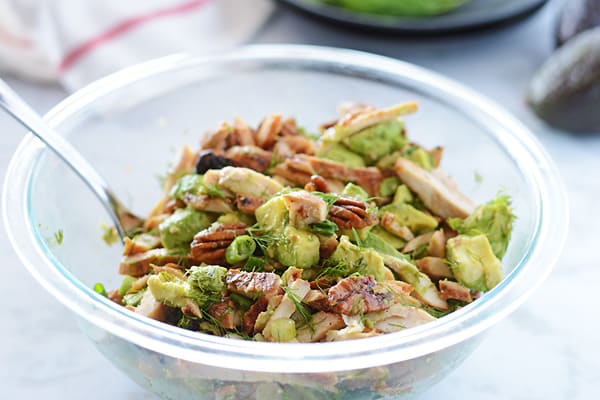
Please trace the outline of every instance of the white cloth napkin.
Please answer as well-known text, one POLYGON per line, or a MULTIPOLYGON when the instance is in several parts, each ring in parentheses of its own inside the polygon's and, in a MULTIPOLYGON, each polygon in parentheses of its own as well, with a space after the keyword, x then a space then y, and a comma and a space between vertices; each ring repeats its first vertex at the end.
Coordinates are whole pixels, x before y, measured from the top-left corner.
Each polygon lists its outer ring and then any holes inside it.
POLYGON ((0 0, 0 70, 39 80, 61 82, 66 88, 74 90, 93 80, 127 66, 149 59, 180 52, 205 53, 230 48, 247 40, 265 23, 273 8, 271 0, 0 0))

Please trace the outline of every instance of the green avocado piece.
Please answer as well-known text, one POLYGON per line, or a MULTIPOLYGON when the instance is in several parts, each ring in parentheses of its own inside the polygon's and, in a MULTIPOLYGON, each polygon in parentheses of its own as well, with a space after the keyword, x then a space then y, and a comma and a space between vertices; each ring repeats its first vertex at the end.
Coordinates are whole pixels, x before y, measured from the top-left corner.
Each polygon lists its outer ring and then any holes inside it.
POLYGON ((412 203, 414 199, 412 194, 410 190, 406 185, 402 184, 402 185, 398 186, 394 195, 393 202, 394 204, 411 203, 412 203))
POLYGON ((281 232, 289 219, 289 214, 284 200, 280 195, 272 198, 258 208, 255 212, 256 219, 261 228, 266 231, 281 232))
POLYGON ((485 235, 471 236, 460 235, 448 240, 446 245, 447 257, 450 263, 451 269, 458 282, 464 286, 474 290, 483 291, 489 291, 501 281, 503 277, 501 264, 494 254, 486 236, 485 235))
POLYGON ((227 268, 215 265, 208 265, 204 266, 193 266, 187 271, 188 277, 188 282, 192 288, 202 292, 206 299, 206 303, 212 304, 218 302, 222 299, 222 292, 225 286, 225 279, 228 271, 227 268))
POLYGON ((380 190, 379 195, 383 197, 386 197, 394 195, 400 183, 399 179, 395 177, 392 177, 394 176, 383 179, 380 186, 380 190))
POLYGON ((309 232, 288 225, 283 232, 283 237, 280 243, 276 244, 275 252, 277 260, 284 266, 293 266, 297 268, 306 269, 310 268, 319 262, 320 254, 320 242, 317 236, 309 232))
POLYGON ((190 175, 185 175, 180 178, 179 179, 172 188, 170 192, 170 196, 177 199, 183 200, 186 194, 196 194, 200 189, 203 185, 203 176, 198 174, 188 174, 190 175))
POLYGON ((202 305, 207 301, 201 293, 195 293, 189 283, 167 272, 160 272, 159 274, 151 276, 148 280, 148 288, 156 300, 170 307, 182 307, 186 305, 187 301, 193 299, 197 304, 202 305))
POLYGON ((450 11, 469 1, 470 0, 321 0, 324 2, 358 12, 387 15, 422 17, 439 15, 450 11))
POLYGON ((600 114, 599 110, 600 98, 600 26, 581 33, 567 42, 552 55, 535 75, 530 84, 528 94, 528 103, 538 116, 551 125, 567 131, 585 133, 600 133, 600 114))
POLYGON ((324 151, 319 153, 318 156, 321 158, 327 159, 338 162, 350 168, 360 168, 365 167, 365 162, 361 156, 353 152, 344 145, 340 143, 335 143, 324 147, 324 151))
POLYGON ((391 255, 395 257, 404 258, 405 256, 396 249, 392 244, 388 242, 380 236, 371 232, 369 232, 366 237, 361 243, 365 247, 371 248, 383 254, 391 255))
POLYGON ((362 156, 366 163, 369 165, 375 164, 380 158, 402 148, 408 141, 403 133, 404 125, 402 121, 398 119, 393 119, 364 129, 344 139, 344 144, 352 151, 362 156))
POLYGON ((370 232, 370 234, 378 236, 389 244, 394 248, 398 250, 402 249, 406 245, 406 241, 402 240, 402 239, 395 235, 390 233, 383 228, 377 224, 370 232))
POLYGON ((392 203, 381 208, 379 212, 381 216, 388 212, 392 213, 395 219, 399 224, 401 226, 406 226, 413 234, 417 235, 434 230, 438 225, 438 221, 432 216, 425 213, 406 203, 392 203))
POLYGON ((362 275, 372 275, 377 281, 381 281, 385 279, 385 268, 382 256, 375 250, 368 248, 361 248, 351 243, 348 237, 343 234, 336 249, 330 258, 333 262, 340 262, 349 266, 350 273, 356 272, 362 275))
POLYGON ((505 195, 501 195, 496 198, 484 204, 479 206, 464 220, 457 218, 449 218, 447 223, 455 230, 461 234, 472 236, 483 234, 486 235, 494 253, 497 258, 501 260, 505 253, 509 243, 512 231, 513 222, 515 217, 510 206, 511 204, 510 197, 505 195))
POLYGON ((367 201, 369 197, 368 193, 360 186, 353 183, 348 183, 344 188, 341 193, 341 197, 348 197, 356 199, 362 201, 367 201))
POLYGON ((420 148, 414 148, 407 154, 404 157, 408 159, 421 167, 427 171, 432 171, 434 164, 432 156, 428 152, 423 149, 419 147, 420 148))
POLYGON ((184 209, 180 209, 176 211, 159 225, 159 231, 161 240, 164 247, 168 249, 183 248, 188 246, 196 233, 208 227, 215 219, 212 215, 189 208, 184 209))

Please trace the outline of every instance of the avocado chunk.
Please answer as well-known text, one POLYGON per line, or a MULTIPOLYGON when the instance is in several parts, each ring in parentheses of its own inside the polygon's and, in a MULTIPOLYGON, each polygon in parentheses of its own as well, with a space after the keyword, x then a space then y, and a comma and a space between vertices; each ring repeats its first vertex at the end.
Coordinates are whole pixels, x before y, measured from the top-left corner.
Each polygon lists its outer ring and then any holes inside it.
MULTIPOLYGON (((383 254, 391 255, 391 256, 402 258, 406 257, 395 248, 395 247, 380 236, 371 232, 369 232, 366 237, 361 243, 365 247, 371 248, 383 254)), ((389 236, 394 236, 390 234, 386 232, 389 236)))
POLYGON ((393 203, 397 204, 408 203, 412 203, 414 199, 414 198, 410 190, 406 185, 402 184, 403 185, 398 186, 394 195, 393 202, 393 203))
POLYGON ((413 147, 403 156, 408 159, 427 171, 431 171, 433 169, 434 163, 432 156, 426 151, 422 148, 418 147, 413 147))
POLYGON ((535 75, 530 84, 528 95, 528 103, 537 115, 551 125, 564 130, 573 132, 590 133, 600 132, 600 113, 598 107, 600 88, 600 26, 581 33, 567 42, 552 55, 535 75))
POLYGON ((380 186, 380 190, 379 195, 383 197, 386 197, 394 195, 400 183, 399 179, 395 177, 389 177, 384 179, 383 179, 380 186))
POLYGON ((371 235, 375 235, 379 237, 390 245, 394 248, 398 250, 402 249, 406 244, 407 242, 403 240, 394 234, 390 233, 380 226, 379 225, 374 227, 370 232, 371 235))
POLYGON ((438 226, 438 221, 432 216, 425 213, 406 203, 393 203, 380 208, 380 215, 382 216, 386 213, 391 213, 396 221, 401 226, 405 226, 416 235, 428 232, 433 230, 438 226))
POLYGON ((187 247, 190 243, 196 233, 210 226, 215 218, 210 214, 198 211, 191 208, 177 210, 159 225, 159 232, 162 243, 165 248, 170 249, 187 247))
POLYGON ((203 176, 198 174, 189 174, 181 177, 175 184, 172 188, 170 192, 170 196, 177 199, 183 200, 186 194, 194 194, 198 193, 203 186, 203 176))
POLYGON ((219 266, 210 265, 208 266, 194 266, 189 269, 188 274, 188 280, 186 281, 164 271, 156 275, 152 275, 148 280, 148 287, 155 299, 160 302, 168 306, 175 307, 184 307, 189 300, 194 302, 201 308, 206 308, 213 304, 222 300, 222 291, 225 285, 225 279, 227 272, 226 268, 219 266))
POLYGON ((439 15, 450 11, 469 1, 470 0, 375 0, 321 0, 330 4, 348 9, 352 11, 375 14, 420 17, 439 15))
POLYGON ((341 193, 341 197, 348 197, 356 199, 362 201, 367 201, 369 197, 368 193, 361 187, 353 183, 348 183, 344 188, 341 193))
POLYGON ((362 275, 372 275, 378 281, 383 281, 385 278, 385 268, 382 257, 375 250, 368 248, 361 248, 351 243, 348 237, 343 234, 336 249, 330 258, 334 262, 338 262, 343 263, 348 266, 350 274, 356 272, 362 275))
POLYGON ((353 152, 344 145, 340 143, 335 143, 324 147, 324 151, 317 155, 321 158, 327 159, 338 162, 350 168, 359 168, 366 167, 363 158, 359 155, 353 152))
POLYGON ((156 300, 170 307, 184 307, 189 300, 195 301, 198 304, 204 304, 206 300, 201 293, 196 293, 189 283, 167 272, 160 272, 159 274, 151 276, 148 280, 148 288, 156 300))
POLYGON ((261 228, 266 231, 274 231, 281 232, 289 219, 289 214, 284 200, 280 195, 272 198, 258 208, 255 212, 256 219, 261 228))
POLYGON ((375 125, 362 130, 344 139, 344 142, 350 150, 362 156, 365 161, 368 165, 373 165, 382 157, 402 148, 408 141, 403 133, 404 125, 399 119, 393 119, 375 125))
POLYGON ((470 236, 460 235, 448 240, 446 246, 448 259, 450 263, 451 269, 458 282, 464 286, 474 290, 483 291, 489 291, 501 281, 503 277, 501 264, 494 254, 486 236, 484 235, 470 236))
POLYGON ((452 228, 462 234, 472 236, 483 234, 486 235, 493 251, 494 255, 501 260, 506 251, 511 237, 514 215, 510 206, 510 197, 505 195, 501 195, 487 203, 479 206, 464 220, 457 218, 449 218, 448 223, 452 228))
POLYGON ((320 254, 320 242, 317 236, 309 232, 288 225, 283 232, 283 236, 279 242, 275 246, 276 259, 284 266, 293 266, 297 268, 306 269, 310 268, 319 262, 320 254))

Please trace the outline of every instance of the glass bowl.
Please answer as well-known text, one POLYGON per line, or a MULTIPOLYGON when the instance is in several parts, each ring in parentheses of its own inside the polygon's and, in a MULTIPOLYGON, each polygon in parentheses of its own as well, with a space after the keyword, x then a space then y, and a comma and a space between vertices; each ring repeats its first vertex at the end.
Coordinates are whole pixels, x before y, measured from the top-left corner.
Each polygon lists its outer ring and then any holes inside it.
POLYGON ((415 66, 387 58, 353 51, 305 46, 249 46, 227 54, 208 57, 173 56, 137 65, 98 81, 70 96, 47 114, 46 120, 77 146, 133 210, 143 215, 161 195, 157 176, 164 173, 176 150, 184 144, 196 145, 204 131, 238 114, 254 124, 272 111, 294 116, 310 130, 333 117, 338 103, 349 100, 384 106, 408 100, 419 101, 420 112, 406 118, 410 137, 426 146, 444 145, 446 156, 441 166, 457 180, 462 190, 480 203, 494 197, 499 189, 511 195, 517 218, 512 241, 503 261, 506 279, 471 305, 431 323, 393 334, 353 341, 310 344, 258 343, 199 334, 141 317, 99 296, 91 288, 95 282, 103 282, 107 288, 118 287, 119 246, 108 247, 101 239, 100 224, 110 222, 107 214, 77 176, 30 134, 21 142, 9 166, 3 193, 3 215, 11 242, 24 264, 39 282, 78 316, 83 329, 107 358, 138 383, 166 399, 204 398, 275 399, 348 398, 357 399, 409 397, 426 389, 450 371, 470 353, 485 330, 514 310, 546 278, 559 254, 566 234, 567 214, 565 194, 556 169, 531 132, 501 108, 459 84, 415 66), (62 245, 57 242, 54 232, 63 231, 62 245))

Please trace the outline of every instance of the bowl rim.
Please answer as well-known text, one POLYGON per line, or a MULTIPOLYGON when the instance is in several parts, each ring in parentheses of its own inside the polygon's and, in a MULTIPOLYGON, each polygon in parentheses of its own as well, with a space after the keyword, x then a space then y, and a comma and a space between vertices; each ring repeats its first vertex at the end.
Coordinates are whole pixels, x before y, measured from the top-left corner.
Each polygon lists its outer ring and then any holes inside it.
POLYGON ((303 344, 265 343, 229 339, 184 330, 137 315, 98 295, 79 281, 54 257, 33 225, 29 212, 31 183, 36 165, 45 148, 31 133, 21 141, 8 167, 2 195, 2 210, 9 239, 18 256, 33 276, 62 303, 84 319, 116 336, 158 353, 192 362, 223 368, 276 373, 297 373, 343 371, 391 364, 427 355, 463 341, 482 332, 516 309, 547 277, 560 254, 567 235, 568 215, 566 193, 558 171, 536 138, 521 122, 488 99, 445 77, 408 63, 354 50, 302 45, 253 45, 210 56, 173 55, 135 65, 96 81, 70 95, 50 110, 44 118, 52 125, 57 126, 98 99, 136 82, 185 68, 243 62, 297 69, 298 65, 316 68, 334 68, 399 80, 408 80, 420 90, 426 88, 429 95, 445 102, 451 102, 476 121, 493 121, 496 128, 487 133, 512 153, 513 159, 524 171, 525 177, 533 188, 538 209, 535 231, 531 233, 529 247, 519 262, 498 286, 470 305, 434 322, 400 332, 354 341, 303 344))

